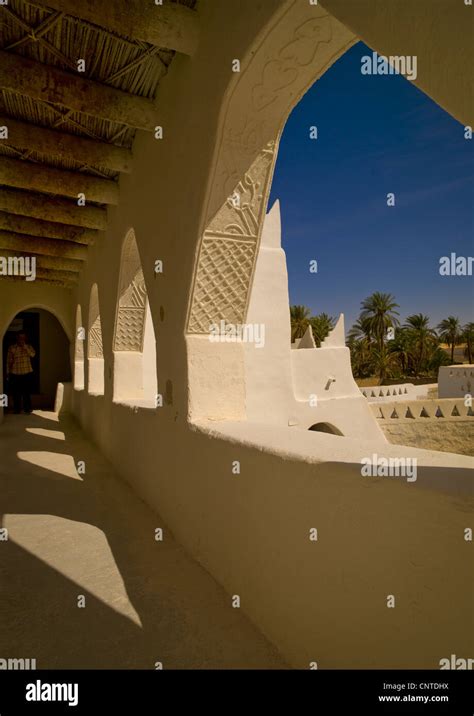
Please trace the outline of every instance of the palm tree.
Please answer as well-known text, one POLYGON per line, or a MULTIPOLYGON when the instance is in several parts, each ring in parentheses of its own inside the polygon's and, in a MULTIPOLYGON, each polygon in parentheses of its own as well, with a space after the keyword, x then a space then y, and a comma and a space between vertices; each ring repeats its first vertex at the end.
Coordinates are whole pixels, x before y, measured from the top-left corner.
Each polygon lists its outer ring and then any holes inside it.
POLYGON ((322 342, 329 334, 333 330, 335 323, 335 319, 332 317, 325 313, 320 313, 310 319, 313 335, 317 346, 320 347, 322 342))
POLYGON ((347 338, 347 344, 349 345, 353 342, 358 340, 365 339, 370 342, 371 338, 371 333, 368 319, 362 319, 360 318, 354 323, 349 332, 347 338))
POLYGON ((453 316, 449 316, 448 318, 441 321, 437 327, 438 334, 440 339, 451 347, 451 363, 454 363, 454 347, 460 341, 461 328, 459 319, 453 316))
POLYGON ((410 367, 410 363, 412 363, 412 356, 410 348, 410 338, 406 329, 404 328, 398 328, 395 334, 395 338, 389 342, 388 346, 391 353, 395 356, 397 361, 399 364, 401 373, 405 376, 408 372, 410 367))
POLYGON ((354 340, 348 343, 350 351, 351 366, 354 377, 361 378, 369 377, 371 374, 371 360, 370 347, 367 339, 364 338, 359 340, 354 340))
POLYGON ((366 321, 368 329, 376 341, 379 351, 383 348, 387 328, 399 326, 399 320, 395 317, 399 315, 395 309, 399 307, 392 295, 379 292, 375 292, 363 301, 361 305, 362 310, 360 318, 362 322, 366 321))
POLYGON ((432 372, 437 374, 440 366, 446 366, 450 364, 449 355, 439 346, 440 345, 436 346, 428 357, 427 366, 428 371, 432 372))
POLYGON ((472 364, 472 358, 474 343, 474 322, 468 322, 463 328, 463 332, 462 337, 466 344, 465 352, 465 356, 468 360, 468 364, 472 364))
POLYGON ((425 361, 431 348, 437 345, 438 340, 435 331, 429 327, 429 317, 420 313, 409 316, 406 320, 405 327, 408 338, 412 345, 413 365, 416 378, 422 369, 425 361))
POLYGON ((297 338, 301 338, 303 337, 310 322, 310 309, 302 305, 294 305, 290 307, 291 331, 291 342, 294 342, 297 338))
POLYGON ((397 359, 394 353, 387 349, 387 347, 384 343, 381 348, 378 347, 374 347, 371 353, 371 362, 374 372, 378 374, 380 383, 382 384, 386 377, 391 377, 392 371, 396 365, 397 359))

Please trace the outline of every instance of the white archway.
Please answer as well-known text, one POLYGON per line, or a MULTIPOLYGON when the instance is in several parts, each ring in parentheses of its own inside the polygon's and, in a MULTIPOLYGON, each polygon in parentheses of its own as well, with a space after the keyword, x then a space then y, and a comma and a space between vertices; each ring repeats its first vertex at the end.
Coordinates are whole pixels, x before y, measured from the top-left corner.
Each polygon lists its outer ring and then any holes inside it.
POLYGON ((147 298, 147 291, 135 234, 132 228, 126 236, 122 249, 119 285, 113 343, 114 365, 113 401, 151 407, 156 405, 157 385, 156 358, 156 343, 150 307, 147 298))
POLYGON ((85 328, 83 327, 82 318, 82 310, 80 304, 78 304, 76 310, 76 323, 75 338, 74 361, 74 389, 78 391, 84 390, 85 383, 84 366, 84 342, 86 338, 85 328))
POLYGON ((188 308, 187 327, 188 361, 190 388, 190 416, 245 420, 246 412, 246 392, 243 348, 241 344, 211 343, 208 338, 212 325, 221 323, 244 324, 246 319, 251 289, 266 211, 280 134, 291 111, 308 88, 346 51, 357 41, 357 36, 319 5, 291 1, 279 10, 241 61, 241 70, 231 82, 221 112, 219 137, 216 144, 214 168, 208 191, 204 225, 196 258, 194 277, 188 308))
POLYGON ((101 319, 100 313, 98 287, 95 282, 91 288, 89 304, 88 337, 88 393, 96 395, 104 395, 104 360, 101 319))

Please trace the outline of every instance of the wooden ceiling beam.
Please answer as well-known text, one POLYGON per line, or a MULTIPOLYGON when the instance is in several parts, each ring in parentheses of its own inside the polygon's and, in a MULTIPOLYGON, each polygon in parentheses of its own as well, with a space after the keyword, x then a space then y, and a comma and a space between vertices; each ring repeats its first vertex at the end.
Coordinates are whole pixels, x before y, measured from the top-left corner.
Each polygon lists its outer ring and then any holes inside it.
POLYGON ((104 230, 107 225, 107 212, 104 208, 87 206, 81 207, 71 200, 46 196, 8 188, 0 187, 0 209, 15 214, 65 224, 71 224, 76 227, 104 230))
POLYGON ((26 251, 14 251, 0 247, 0 258, 36 258, 36 270, 41 269, 56 270, 73 274, 78 274, 82 269, 83 265, 82 261, 53 256, 48 256, 26 251))
POLYGON ((98 231, 75 226, 48 221, 44 221, 29 217, 0 211, 0 230, 42 238, 62 240, 80 245, 92 245, 100 235, 98 231))
MULTIPOLYGON (((69 290, 73 289, 77 284, 77 280, 68 280, 63 277, 58 278, 54 276, 55 272, 46 270, 40 275, 37 274, 34 283, 45 283, 69 290)), ((0 288, 2 281, 6 281, 25 282, 25 278, 21 276, 0 276, 0 288)))
POLYGON ((0 51, 0 88, 38 100, 61 105, 75 111, 139 129, 153 131, 157 122, 157 114, 155 106, 151 100, 133 95, 86 78, 79 73, 76 75, 10 52, 0 51))
POLYGON ((87 247, 79 244, 52 239, 48 239, 40 238, 24 234, 14 233, 8 231, 0 230, 0 249, 53 256, 81 261, 87 260, 87 247))
POLYGON ((160 47, 173 50, 191 56, 197 48, 199 36, 199 24, 197 12, 182 5, 170 4, 165 0, 165 5, 158 5, 152 0, 143 0, 139 3, 122 0, 107 3, 91 0, 35 0, 37 4, 54 9, 104 28, 124 37, 130 37, 160 47))
POLYGON ((106 204, 117 205, 119 196, 118 184, 111 180, 94 177, 82 173, 55 168, 39 163, 16 159, 5 156, 0 156, 0 184, 8 186, 70 197, 77 199, 80 194, 84 194, 86 202, 91 201, 106 204))
POLYGON ((66 159, 70 159, 90 167, 99 167, 119 172, 131 173, 132 159, 132 154, 129 149, 63 132, 42 127, 20 121, 4 115, 0 115, 0 127, 6 127, 9 135, 1 143, 21 150, 32 150, 45 155, 66 159))

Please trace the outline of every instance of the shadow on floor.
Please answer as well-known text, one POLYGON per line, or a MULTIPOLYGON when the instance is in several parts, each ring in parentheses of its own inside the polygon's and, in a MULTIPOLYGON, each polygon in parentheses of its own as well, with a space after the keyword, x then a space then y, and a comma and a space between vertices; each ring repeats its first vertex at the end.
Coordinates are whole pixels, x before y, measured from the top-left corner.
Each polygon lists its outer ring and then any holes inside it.
POLYGON ((112 467, 69 417, 56 422, 52 413, 7 416, 0 430, 0 516, 9 531, 9 541, 0 542, 0 658, 36 658, 38 668, 155 668, 155 662, 162 662, 164 668, 287 668, 275 650, 239 610, 232 608, 230 596, 175 542, 163 522, 116 475, 112 467), (155 528, 164 528, 164 542, 155 541, 155 528), (85 474, 78 477, 74 465, 85 462, 85 474), (78 608, 78 595, 84 595, 86 608, 78 608))

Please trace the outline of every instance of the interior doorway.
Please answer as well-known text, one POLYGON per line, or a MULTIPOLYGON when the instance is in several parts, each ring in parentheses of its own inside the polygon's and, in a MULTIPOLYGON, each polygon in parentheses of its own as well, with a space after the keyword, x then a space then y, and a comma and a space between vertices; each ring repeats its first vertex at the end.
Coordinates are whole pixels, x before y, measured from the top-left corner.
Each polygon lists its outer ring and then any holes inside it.
MULTIPOLYGON (((35 349, 35 356, 30 360, 33 369, 32 384, 32 409, 53 410, 58 382, 69 382, 71 378, 70 355, 70 346, 69 341, 61 325, 55 316, 47 310, 31 308, 26 311, 19 312, 11 322, 4 335, 2 350, 3 373, 6 377, 6 365, 8 348, 16 342, 16 336, 19 331, 26 332, 28 343, 35 349)), ((13 401, 8 394, 8 404, 7 413, 12 412, 13 401)), ((9 394, 9 387, 7 383, 5 391, 9 394)))

